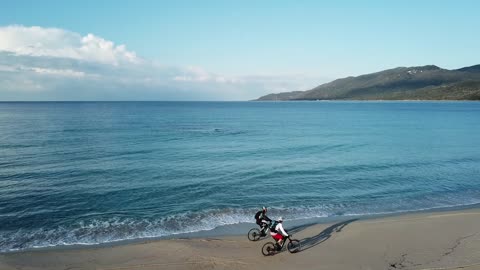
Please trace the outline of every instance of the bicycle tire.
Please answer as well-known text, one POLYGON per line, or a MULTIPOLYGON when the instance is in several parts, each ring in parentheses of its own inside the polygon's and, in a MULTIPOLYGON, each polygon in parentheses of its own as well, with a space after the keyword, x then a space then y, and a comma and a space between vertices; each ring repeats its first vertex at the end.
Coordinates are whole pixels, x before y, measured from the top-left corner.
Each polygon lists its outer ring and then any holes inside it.
POLYGON ((291 239, 289 243, 287 244, 287 248, 290 253, 295 253, 300 251, 301 249, 301 244, 299 240, 295 239, 291 239))
POLYGON ((262 250, 262 254, 265 256, 270 256, 275 254, 275 244, 271 242, 267 242, 267 243, 263 245, 262 250))
POLYGON ((260 230, 256 228, 251 229, 248 233, 247 236, 250 241, 257 241, 259 240, 261 235, 260 234, 260 230))

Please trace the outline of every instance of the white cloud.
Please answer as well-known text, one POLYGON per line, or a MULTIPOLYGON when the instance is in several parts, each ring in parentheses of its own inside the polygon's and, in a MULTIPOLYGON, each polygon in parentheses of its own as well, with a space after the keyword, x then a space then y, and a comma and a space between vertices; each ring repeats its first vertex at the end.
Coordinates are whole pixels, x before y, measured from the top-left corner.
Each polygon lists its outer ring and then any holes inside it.
POLYGON ((182 74, 177 75, 172 78, 174 81, 185 82, 206 82, 227 83, 236 83, 242 81, 238 78, 232 77, 228 77, 212 73, 205 70, 200 67, 193 66, 189 66, 184 69, 178 71, 182 74))
POLYGON ((117 45, 113 42, 91 34, 84 35, 57 28, 27 27, 15 25, 0 28, 0 100, 11 99, 20 100, 132 100, 250 100, 269 93, 283 91, 307 90, 322 82, 316 76, 294 75, 275 75, 239 76, 235 77, 217 74, 196 66, 179 67, 160 65, 137 56, 135 52, 127 50, 125 45, 117 45))
POLYGON ((16 25, 12 26, 0 27, 0 51, 4 51, 11 52, 18 55, 41 56, 68 58, 86 61, 98 62, 108 64, 117 65, 121 63, 138 63, 142 60, 136 56, 135 52, 128 51, 124 45, 116 45, 112 42, 96 36, 92 34, 88 34, 82 37, 80 34, 56 28, 28 27, 16 25))
POLYGON ((31 68, 31 70, 37 73, 44 74, 62 76, 71 77, 75 77, 80 78, 85 77, 85 73, 80 71, 76 71, 69 69, 51 69, 41 68, 37 68, 33 67, 35 68, 31 68))

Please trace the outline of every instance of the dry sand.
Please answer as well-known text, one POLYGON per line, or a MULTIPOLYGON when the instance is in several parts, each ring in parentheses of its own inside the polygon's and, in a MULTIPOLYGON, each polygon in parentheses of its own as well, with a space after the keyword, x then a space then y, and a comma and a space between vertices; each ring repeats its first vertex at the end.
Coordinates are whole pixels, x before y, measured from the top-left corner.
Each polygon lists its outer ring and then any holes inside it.
MULTIPOLYGON (((480 269, 480 209, 414 214, 374 219, 358 220, 351 219, 331 224, 316 224, 289 229, 302 243, 302 250, 294 254, 284 252, 268 257, 261 255, 261 246, 271 239, 264 239, 257 242, 249 242, 246 236, 197 239, 185 239, 146 241, 141 243, 128 244, 105 247, 97 247, 74 249, 37 250, 25 252, 0 254, 0 270, 19 269, 129 269, 136 270, 159 269, 439 269, 480 269)), ((288 230, 288 220, 283 223, 288 230)))

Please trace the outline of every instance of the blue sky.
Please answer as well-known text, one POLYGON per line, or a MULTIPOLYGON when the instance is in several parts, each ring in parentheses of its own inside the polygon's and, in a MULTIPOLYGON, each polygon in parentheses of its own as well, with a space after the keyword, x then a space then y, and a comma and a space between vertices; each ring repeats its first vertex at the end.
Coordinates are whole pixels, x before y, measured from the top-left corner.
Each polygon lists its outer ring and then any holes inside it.
MULTIPOLYGON (((220 99, 235 100, 250 99, 269 92, 304 90, 336 78, 363 74, 401 66, 414 66, 432 64, 449 69, 479 64, 480 35, 479 2, 475 1, 232 1, 17 1, 2 2, 0 13, 0 27, 21 26, 27 28, 38 25, 37 32, 47 29, 58 29, 84 37, 90 34, 102 40, 125 46, 126 50, 152 65, 159 73, 167 71, 180 81, 190 83, 182 86, 156 82, 147 87, 151 88, 145 98, 164 99, 214 99, 218 92, 224 93, 220 99), (168 96, 155 95, 154 88, 171 88, 168 96), (231 83, 227 86, 217 84, 225 80, 231 83), (204 78, 199 85, 194 83, 199 77, 204 78), (175 97, 177 87, 182 94, 175 97)), ((42 53, 25 52, 12 46, 27 46, 25 39, 38 45, 39 41, 21 37, 23 43, 12 43, 3 46, 3 51, 13 51, 26 57, 56 57, 71 58, 70 54, 45 53, 46 45, 42 44, 42 53)), ((56 64, 54 71, 44 62, 41 72, 49 76, 58 75, 63 67, 56 64)), ((69 83, 64 81, 43 97, 51 98, 69 83)), ((14 39, 20 39, 18 32, 31 37, 32 32, 11 28, 9 33, 15 32, 14 39)), ((15 98, 14 89, 8 89, 8 96, 0 90, 0 99, 15 98)), ((63 35, 49 45, 59 49, 64 40, 63 35)), ((75 61, 95 61, 94 56, 98 53, 92 52, 88 58, 77 57, 75 61)), ((91 71, 69 69, 70 75, 84 73, 94 75, 91 71)), ((102 77, 109 72, 107 66, 102 66, 102 77)), ((140 72, 135 79, 146 78, 144 73, 140 72)), ((122 100, 130 97, 127 92, 123 92, 122 100)), ((62 98, 68 98, 69 94, 62 90, 62 98)), ((37 93, 34 99, 42 99, 42 94, 37 93)), ((23 91, 19 98, 29 98, 23 91)), ((4 72, 9 63, 3 60, 4 72)), ((142 88, 133 83, 127 87, 142 88)), ((111 93, 108 98, 115 99, 115 93, 111 93)), ((155 71, 147 76, 157 77, 155 71)), ((96 99, 92 94, 85 98, 96 99)))

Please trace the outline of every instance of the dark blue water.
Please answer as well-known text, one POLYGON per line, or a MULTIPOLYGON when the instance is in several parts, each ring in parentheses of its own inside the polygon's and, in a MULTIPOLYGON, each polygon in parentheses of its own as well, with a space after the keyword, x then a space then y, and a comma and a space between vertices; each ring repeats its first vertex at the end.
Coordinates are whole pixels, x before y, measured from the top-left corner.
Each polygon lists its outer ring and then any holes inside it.
POLYGON ((0 103, 0 251, 71 244, 91 244, 212 229, 222 225, 253 221, 253 213, 263 205, 270 207, 270 216, 294 219, 400 212, 480 203, 480 103, 470 102, 183 102, 68 103, 0 103))

